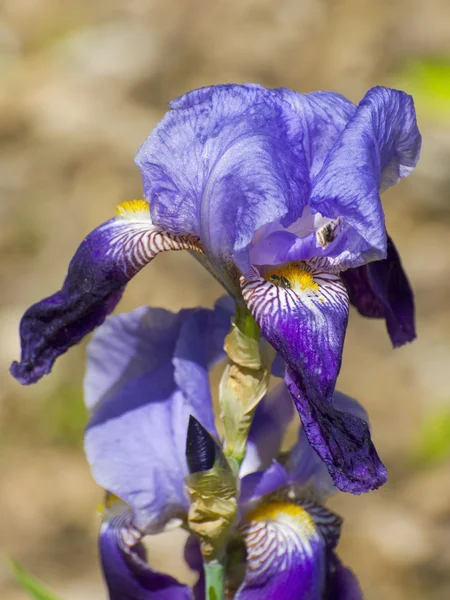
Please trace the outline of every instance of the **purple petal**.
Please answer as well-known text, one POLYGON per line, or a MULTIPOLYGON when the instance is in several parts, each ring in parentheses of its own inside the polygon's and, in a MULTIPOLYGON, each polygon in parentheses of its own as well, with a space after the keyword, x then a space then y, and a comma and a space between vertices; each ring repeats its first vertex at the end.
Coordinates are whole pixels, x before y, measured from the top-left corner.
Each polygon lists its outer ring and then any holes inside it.
POLYGON ((198 579, 196 583, 193 587, 194 600, 206 600, 205 595, 205 581, 203 564, 203 560, 198 539, 195 536, 191 535, 187 539, 184 551, 184 560, 190 568, 198 573, 198 579))
MULTIPOLYGON (((298 441, 292 448, 290 452, 285 466, 288 473, 290 481, 302 486, 308 484, 314 488, 317 497, 323 498, 334 493, 336 488, 325 464, 310 444, 303 428, 300 428, 298 441)), ((362 406, 355 400, 336 390, 333 396, 333 407, 343 413, 348 413, 368 423, 368 415, 362 406)))
POLYGON ((240 470, 240 476, 243 477, 247 474, 256 471, 266 469, 270 466, 274 458, 278 457, 287 427, 293 416, 294 410, 292 399, 284 383, 280 383, 261 400, 257 407, 249 434, 245 457, 240 470))
POLYGON ((104 577, 108 588, 110 600, 192 600, 193 596, 190 589, 170 576, 153 570, 148 566, 144 547, 141 543, 141 534, 133 526, 131 520, 131 513, 126 513, 114 517, 102 524, 99 539, 99 548, 104 577))
MULTIPOLYGON (((351 415, 345 415, 332 406, 333 394, 341 363, 343 342, 348 318, 348 298, 344 287, 338 276, 322 272, 310 264, 294 263, 276 272, 277 286, 256 275, 252 280, 241 279, 243 297, 263 334, 287 362, 286 383, 293 397, 309 442, 325 463, 337 487, 344 491, 359 493, 378 487, 386 480, 386 472, 378 457, 371 441, 367 423, 351 415)), ((273 278, 269 271, 265 277, 273 278)))
POLYGON ((223 341, 229 327, 229 313, 220 308, 213 311, 202 309, 185 310, 176 315, 161 309, 140 308, 128 314, 110 317, 94 335, 88 350, 88 367, 86 377, 86 400, 92 415, 85 436, 85 449, 95 478, 100 485, 122 498, 133 508, 137 525, 144 531, 158 531, 172 518, 183 518, 188 509, 183 480, 188 473, 185 455, 187 428, 191 414, 216 436, 209 386, 208 367, 223 356, 223 341), (196 394, 192 388, 193 381, 196 385, 196 394))
POLYGON ((242 271, 248 271, 249 265, 246 250, 258 229, 268 223, 279 220, 286 227, 300 217, 309 197, 311 177, 319 171, 328 152, 354 111, 354 106, 341 96, 330 92, 321 92, 303 95, 284 89, 268 90, 256 84, 212 86, 191 92, 170 103, 171 109, 141 147, 136 157, 136 162, 142 173, 145 195, 150 200, 153 221, 173 232, 199 235, 208 255, 218 264, 217 257, 234 257, 242 271))
POLYGON ((45 374, 49 373, 56 358, 65 352, 102 323, 107 315, 113 310, 120 299, 126 283, 160 252, 166 250, 198 249, 198 240, 186 236, 178 238, 152 225, 148 204, 142 200, 119 205, 117 217, 105 223, 90 233, 80 245, 70 263, 67 276, 60 291, 30 307, 21 319, 20 332, 22 351, 21 362, 12 364, 11 374, 23 384, 35 383, 45 374))
POLYGON ((326 589, 327 563, 330 548, 336 543, 340 520, 321 507, 311 506, 307 508, 300 505, 276 501, 259 505, 250 513, 240 531, 243 536, 247 552, 247 566, 244 581, 235 596, 235 600, 258 600, 262 598, 266 600, 322 600, 326 589))
POLYGON ((374 318, 385 318, 388 332, 394 347, 398 347, 416 338, 413 294, 396 248, 392 240, 388 237, 387 258, 341 273, 349 295, 350 301, 363 316, 374 318))
POLYGON ((320 172, 313 182, 310 204, 312 210, 330 218, 340 217, 347 225, 347 249, 351 251, 351 255, 340 257, 344 268, 360 266, 369 260, 386 258, 386 234, 383 213, 379 193, 410 174, 418 161, 421 144, 412 98, 403 92, 386 88, 378 87, 370 90, 360 103, 354 115, 329 154, 320 172))
POLYGON ((330 571, 327 586, 327 600, 363 600, 363 595, 358 580, 351 570, 343 566, 339 559, 333 554, 330 561, 330 571))
POLYGON ((285 469, 278 462, 273 461, 272 465, 264 471, 260 471, 249 474, 242 478, 239 501, 241 511, 245 513, 253 502, 257 501, 262 497, 269 494, 282 487, 288 484, 289 478, 285 469))

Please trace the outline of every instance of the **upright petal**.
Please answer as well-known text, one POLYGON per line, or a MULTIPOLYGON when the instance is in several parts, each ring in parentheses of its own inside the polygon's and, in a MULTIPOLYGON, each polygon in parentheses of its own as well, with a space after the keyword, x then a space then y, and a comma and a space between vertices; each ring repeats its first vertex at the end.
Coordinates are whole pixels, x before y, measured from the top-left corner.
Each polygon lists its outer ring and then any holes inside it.
POLYGON ((416 335, 415 329, 414 300, 412 291, 397 250, 390 237, 388 237, 387 258, 341 273, 349 295, 350 301, 362 316, 374 318, 385 318, 388 333, 395 348, 415 339, 416 335))
POLYGON ((22 351, 21 361, 13 363, 11 369, 12 375, 23 384, 35 383, 45 374, 49 373, 56 358, 65 352, 102 323, 108 314, 113 311, 121 297, 126 283, 160 252, 168 250, 200 250, 198 239, 190 236, 176 236, 155 226, 151 221, 148 203, 144 201, 123 202, 118 208, 118 215, 91 232, 80 245, 70 263, 67 276, 60 291, 30 307, 25 313, 20 323, 20 332, 22 351))
POLYGON ((248 271, 249 265, 246 250, 258 229, 268 223, 280 220, 283 226, 288 226, 300 217, 309 197, 311 176, 319 171, 327 153, 353 113, 354 106, 338 94, 323 92, 302 95, 286 89, 269 90, 257 85, 220 85, 195 90, 170 103, 171 109, 141 147, 136 157, 136 162, 142 173, 145 195, 151 203, 152 216, 157 224, 175 232, 199 235, 206 252, 214 259, 233 256, 241 270, 248 271))
POLYGON ((142 535, 133 524, 131 511, 125 510, 105 520, 102 524, 99 537, 99 548, 103 574, 108 588, 110 600, 192 600, 193 596, 191 591, 187 586, 180 583, 171 576, 152 570, 147 563, 145 549, 141 542, 142 535))
POLYGON ((323 600, 327 583, 327 561, 329 552, 335 545, 339 536, 340 519, 325 509, 310 502, 300 503, 285 502, 275 496, 261 504, 247 515, 245 523, 240 528, 247 551, 247 566, 244 580, 235 597, 236 600, 256 600, 262 598, 266 600, 323 600))
POLYGON ((359 266, 370 260, 386 258, 386 233, 383 213, 379 193, 410 174, 418 161, 421 144, 421 137, 417 127, 414 105, 411 97, 402 92, 387 88, 377 87, 369 90, 327 157, 321 170, 313 182, 310 204, 312 210, 328 218, 340 218, 346 226, 343 230, 347 239, 347 247, 352 250, 354 255, 344 262, 343 268, 359 266))
POLYGON ((297 407, 308 440, 325 463, 337 487, 344 491, 359 493, 373 489, 385 482, 386 474, 371 441, 367 423, 351 415, 345 416, 333 407, 332 398, 341 363, 343 343, 348 317, 348 297, 344 286, 338 276, 321 271, 314 263, 292 263, 277 270, 265 272, 265 279, 255 272, 253 279, 241 279, 243 297, 263 334, 283 357, 287 363, 286 383, 297 407))
POLYGON ((119 496, 133 508, 136 523, 142 530, 155 532, 162 529, 168 520, 175 518, 184 519, 189 506, 184 493, 184 478, 188 473, 185 450, 189 416, 194 415, 212 434, 216 434, 208 381, 208 367, 223 355, 223 340, 228 330, 229 314, 219 307, 214 311, 203 309, 183 310, 178 315, 160 309, 140 308, 126 315, 113 316, 96 332, 88 349, 88 367, 86 377, 86 399, 92 414, 86 433, 85 448, 94 476, 99 484, 119 496), (196 394, 192 388, 192 381, 196 382, 196 394))

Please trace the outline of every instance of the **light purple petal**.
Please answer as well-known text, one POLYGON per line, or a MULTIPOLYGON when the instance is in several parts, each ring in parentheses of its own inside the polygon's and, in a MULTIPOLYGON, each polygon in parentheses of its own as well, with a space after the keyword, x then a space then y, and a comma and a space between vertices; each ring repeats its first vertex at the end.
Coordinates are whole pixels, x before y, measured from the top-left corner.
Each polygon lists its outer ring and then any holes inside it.
POLYGON ((282 487, 288 484, 289 477, 284 467, 274 460, 272 465, 264 471, 260 471, 248 474, 241 481, 241 485, 239 501, 241 512, 244 513, 249 509, 252 503, 282 487))
POLYGON ((200 236, 207 253, 218 264, 217 257, 234 257, 241 270, 248 271, 249 265, 246 250, 258 229, 264 225, 278 220, 286 227, 300 217, 309 197, 311 177, 319 172, 327 153, 353 113, 354 106, 338 94, 323 92, 302 95, 286 89, 268 90, 255 84, 212 86, 191 92, 170 103, 171 109, 141 147, 135 160, 142 173, 145 195, 150 202, 153 220, 174 233, 188 233, 200 236))
POLYGON ((247 566, 244 581, 235 596, 235 600, 280 600, 323 600, 327 583, 327 563, 330 549, 335 546, 339 533, 340 519, 325 509, 311 504, 305 507, 274 500, 273 502, 263 503, 247 515, 246 521, 240 528, 247 551, 247 566))
POLYGON ((341 363, 343 342, 348 318, 348 299, 346 291, 338 276, 322 272, 311 264, 296 263, 277 273, 280 282, 276 285, 255 274, 252 280, 241 279, 243 297, 263 334, 287 362, 286 383, 297 407, 308 440, 325 463, 337 487, 345 492, 360 493, 378 487, 386 480, 386 472, 375 451, 367 425, 364 421, 351 415, 345 416, 331 405, 334 390, 341 363))
POLYGON ((56 358, 65 352, 102 323, 108 314, 112 312, 120 299, 126 283, 160 252, 166 250, 198 249, 198 240, 189 236, 177 237, 161 230, 152 224, 148 204, 142 200, 120 205, 118 216, 100 226, 88 235, 78 248, 70 263, 67 276, 60 291, 30 307, 21 319, 20 332, 22 350, 21 361, 13 363, 10 373, 23 384, 35 383, 45 374, 49 373, 56 358))
POLYGON ((333 554, 330 563, 330 570, 327 587, 328 594, 327 596, 327 600, 363 600, 363 595, 358 580, 352 571, 344 566, 342 564, 338 557, 333 554))
POLYGON ((284 383, 280 383, 263 398, 257 407, 249 434, 246 450, 246 454, 240 470, 240 477, 244 476, 255 471, 266 469, 270 466, 274 458, 278 456, 288 424, 292 419, 294 412, 293 401, 284 383))
MULTIPOLYGON (((307 438, 304 429, 300 428, 298 441, 292 448, 290 452, 285 466, 289 476, 289 480, 299 485, 311 485, 314 489, 318 497, 323 498, 336 492, 336 488, 325 464, 312 447, 307 438)), ((333 407, 343 413, 348 413, 368 423, 368 415, 362 406, 355 400, 336 390, 333 396, 333 407)))
POLYGON ((396 248, 392 241, 388 236, 387 258, 341 273, 349 295, 350 301, 363 316, 374 318, 385 318, 388 333, 395 348, 415 339, 416 335, 415 327, 414 302, 413 294, 396 248))
POLYGON ((410 174, 418 161, 421 144, 412 98, 405 93, 387 88, 377 87, 370 90, 360 103, 354 115, 329 154, 321 170, 313 182, 310 204, 312 210, 330 218, 340 217, 347 226, 347 246, 355 256, 343 256, 344 268, 359 266, 369 260, 384 258, 386 254, 386 231, 379 193, 410 174), (355 260, 360 251, 360 260, 355 260))
POLYGON ((133 508, 136 522, 141 529, 148 531, 159 531, 170 518, 183 518, 188 509, 183 479, 188 473, 185 455, 188 421, 191 414, 216 436, 209 388, 208 367, 223 356, 223 340, 228 330, 229 314, 218 307, 215 311, 203 309, 184 310, 175 315, 163 309, 136 309, 127 315, 113 316, 96 332, 88 349, 88 368, 86 378, 86 390, 87 402, 92 414, 85 436, 85 449, 95 478, 99 484, 124 500, 133 508), (196 385, 196 394, 192 388, 191 376, 196 385), (122 355, 114 370, 115 359, 120 355, 122 355))
POLYGON ((99 537, 99 549, 103 572, 108 589, 110 600, 192 600, 193 596, 191 591, 187 586, 180 583, 171 576, 152 570, 146 562, 146 555, 144 547, 141 543, 141 534, 134 527, 131 520, 131 512, 113 517, 102 524, 99 537))

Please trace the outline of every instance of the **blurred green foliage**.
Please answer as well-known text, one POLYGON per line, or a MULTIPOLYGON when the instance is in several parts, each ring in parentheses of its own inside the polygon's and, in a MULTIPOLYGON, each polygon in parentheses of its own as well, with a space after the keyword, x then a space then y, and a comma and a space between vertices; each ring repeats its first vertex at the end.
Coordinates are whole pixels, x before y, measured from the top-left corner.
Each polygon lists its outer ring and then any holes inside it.
POLYGON ((11 560, 10 562, 12 570, 19 585, 28 593, 30 597, 36 600, 60 600, 60 598, 58 597, 49 590, 39 581, 32 576, 20 565, 15 561, 11 560))
POLYGON ((423 422, 417 438, 414 444, 413 455, 414 462, 419 466, 427 467, 441 462, 450 457, 450 408, 445 407, 431 413, 423 422))
POLYGON ((414 98, 418 113, 424 115, 431 120, 450 120, 450 59, 440 58, 435 59, 426 59, 413 61, 407 64, 400 75, 400 81, 397 82, 398 86, 407 90, 414 98))

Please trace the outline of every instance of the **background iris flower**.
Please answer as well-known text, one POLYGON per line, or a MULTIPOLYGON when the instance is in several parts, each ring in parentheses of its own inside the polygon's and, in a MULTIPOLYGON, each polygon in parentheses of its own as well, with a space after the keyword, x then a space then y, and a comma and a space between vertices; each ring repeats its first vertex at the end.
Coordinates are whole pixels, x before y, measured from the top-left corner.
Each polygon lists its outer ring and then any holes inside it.
MULTIPOLYGON (((228 306, 222 302, 214 310, 198 309, 181 311, 178 315, 160 309, 140 308, 130 313, 110 317, 94 336, 89 346, 89 358, 85 384, 86 402, 92 415, 86 432, 85 449, 96 481, 108 491, 99 541, 103 571, 111 599, 120 600, 127 598, 184 600, 205 598, 200 546, 192 534, 186 543, 185 558, 191 568, 199 571, 199 580, 193 591, 170 576, 155 571, 146 563, 142 537, 162 532, 168 525, 188 527, 187 516, 189 505, 184 482, 189 473, 185 438, 199 434, 217 438, 209 385, 208 369, 224 355, 222 349, 230 314, 228 306)), ((362 597, 355 575, 342 566, 334 551, 339 538, 341 519, 322 506, 324 498, 335 490, 326 468, 309 444, 302 429, 294 447, 278 461, 284 434, 293 412, 291 399, 285 384, 281 383, 266 396, 258 407, 250 434, 247 454, 241 469, 238 521, 227 545, 227 589, 230 596, 240 600, 259 598, 357 600, 362 597)), ((355 401, 337 392, 334 401, 340 409, 367 419, 364 411, 355 401)), ((203 458, 191 460, 201 470, 203 458)))
POLYGON ((386 471, 376 455, 365 420, 346 416, 333 406, 333 395, 340 368, 350 300, 364 316, 384 318, 395 347, 415 338, 413 296, 394 245, 387 235, 379 193, 410 173, 418 160, 421 140, 416 123, 412 100, 406 93, 386 88, 372 88, 357 107, 338 94, 323 91, 304 95, 285 89, 269 90, 256 85, 224 85, 199 89, 171 102, 171 109, 139 150, 136 159, 143 178, 145 200, 120 204, 117 216, 93 231, 82 243, 71 262, 62 290, 29 308, 21 322, 22 359, 12 367, 13 375, 23 383, 33 383, 50 370, 55 358, 100 324, 116 305, 128 280, 161 251, 186 249, 192 251, 240 304, 247 306, 265 336, 287 363, 285 378, 309 440, 341 490, 360 493, 377 487, 386 481, 386 471))

